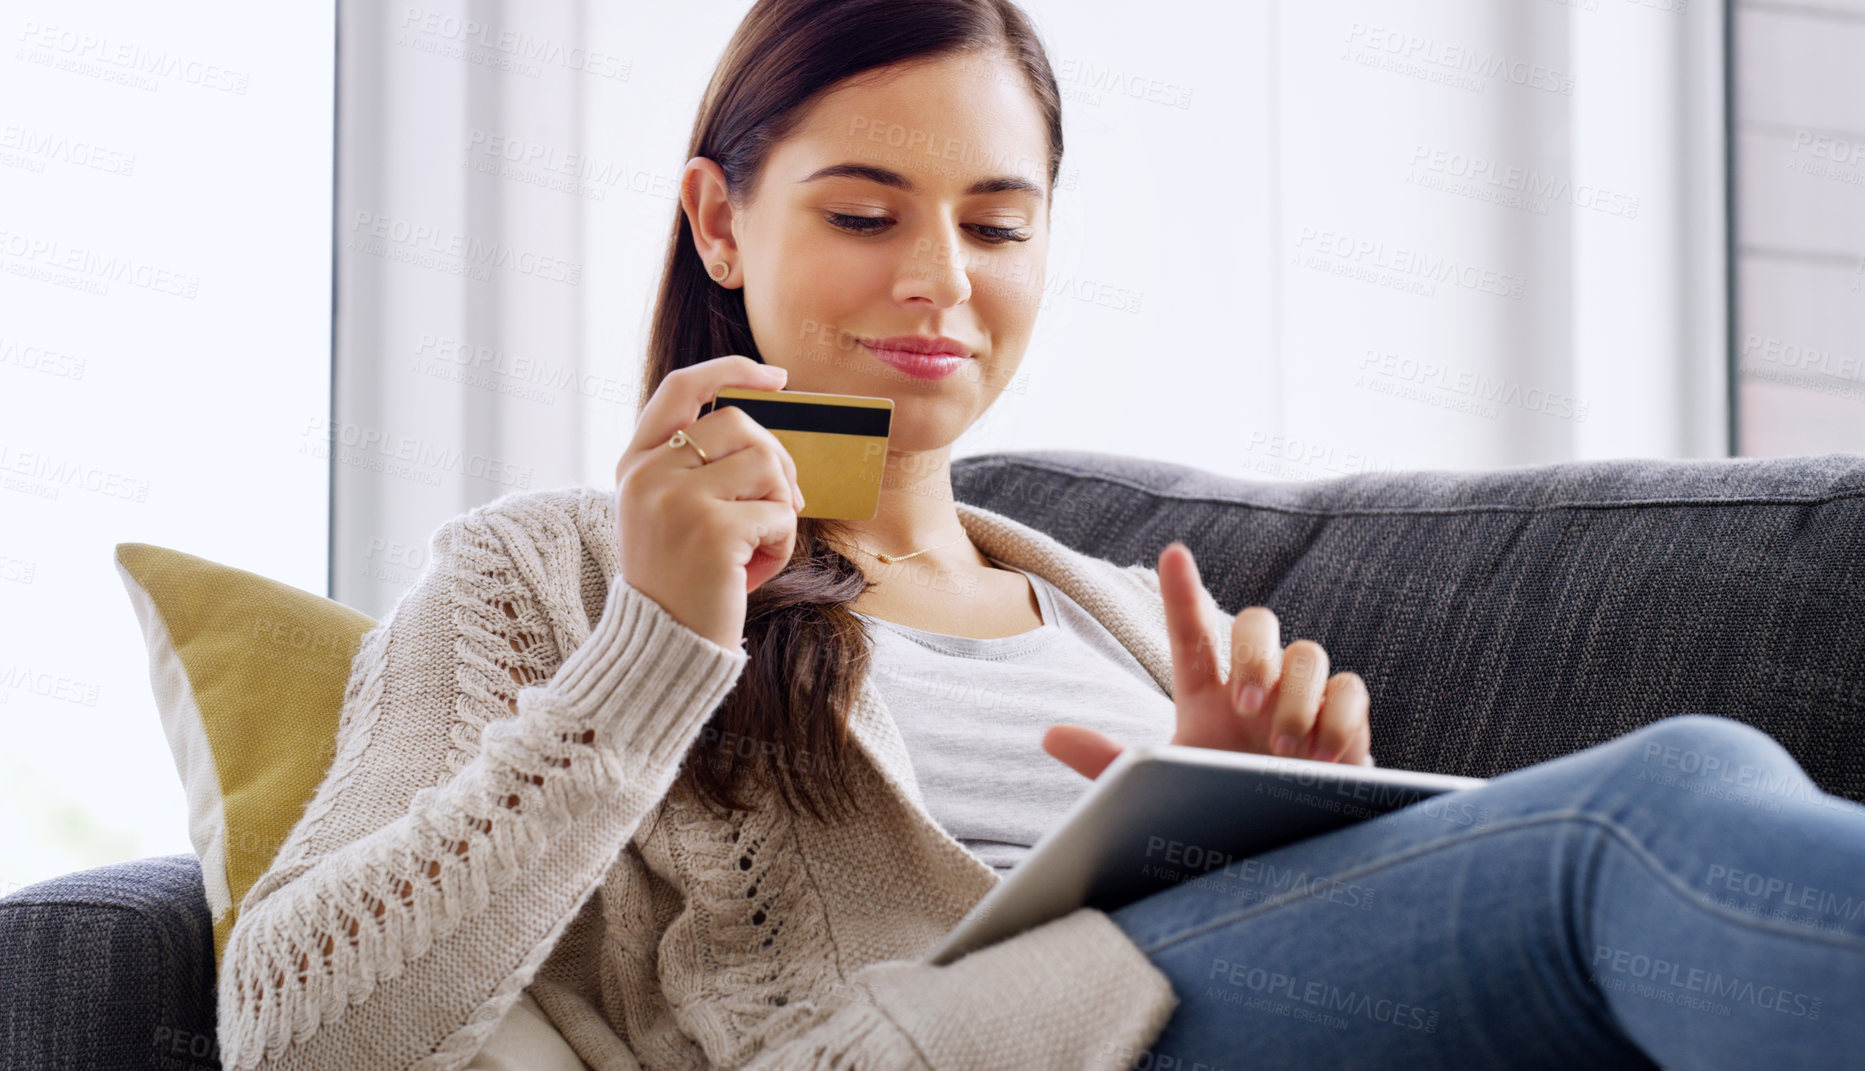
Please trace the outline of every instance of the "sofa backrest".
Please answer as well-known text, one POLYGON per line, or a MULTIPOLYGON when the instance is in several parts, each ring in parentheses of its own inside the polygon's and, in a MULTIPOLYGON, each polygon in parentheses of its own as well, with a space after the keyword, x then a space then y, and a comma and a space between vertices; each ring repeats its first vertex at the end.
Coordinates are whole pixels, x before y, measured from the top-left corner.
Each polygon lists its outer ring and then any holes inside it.
POLYGON ((1488 777, 1591 746, 1673 713, 1715 713, 1753 724, 1783 743, 1822 789, 1865 803, 1865 454, 1703 461, 1626 460, 1565 463, 1476 472, 1432 471, 1364 473, 1307 482, 1248 481, 1174 463, 1079 451, 1021 451, 954 459, 954 495, 1038 528, 1078 550, 1118 563, 1157 566, 1159 550, 1176 538, 1192 549, 1205 585, 1229 613, 1264 604, 1282 621, 1282 643, 1311 638, 1328 650, 1331 671, 1356 670, 1369 685, 1375 757, 1384 766, 1488 777))

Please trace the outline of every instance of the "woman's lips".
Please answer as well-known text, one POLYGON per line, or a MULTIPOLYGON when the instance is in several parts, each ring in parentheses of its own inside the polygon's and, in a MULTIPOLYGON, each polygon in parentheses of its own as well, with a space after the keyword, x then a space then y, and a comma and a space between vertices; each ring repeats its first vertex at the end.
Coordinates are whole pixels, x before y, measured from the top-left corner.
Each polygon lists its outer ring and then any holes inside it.
POLYGON ((956 371, 970 358, 953 354, 928 354, 881 348, 865 341, 861 342, 882 361, 908 375, 920 379, 940 379, 956 371))

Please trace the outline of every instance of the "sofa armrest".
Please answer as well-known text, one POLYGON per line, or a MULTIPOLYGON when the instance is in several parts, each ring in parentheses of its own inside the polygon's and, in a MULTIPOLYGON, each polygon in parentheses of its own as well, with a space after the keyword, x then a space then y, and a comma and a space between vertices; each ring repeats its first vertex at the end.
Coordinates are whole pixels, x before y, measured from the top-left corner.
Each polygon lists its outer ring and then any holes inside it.
POLYGON ((0 1071, 88 1071, 131 1067, 189 1071, 218 1071, 212 927, 198 861, 192 853, 132 860, 68 874, 22 888, 0 900, 0 1007, 5 1009, 0 1038, 0 1071))

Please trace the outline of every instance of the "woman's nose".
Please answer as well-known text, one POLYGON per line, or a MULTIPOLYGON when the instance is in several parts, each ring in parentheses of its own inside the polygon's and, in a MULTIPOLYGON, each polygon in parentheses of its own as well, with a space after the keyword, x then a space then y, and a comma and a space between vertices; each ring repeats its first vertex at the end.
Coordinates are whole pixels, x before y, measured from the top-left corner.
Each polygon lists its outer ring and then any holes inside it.
POLYGON ((942 308, 967 301, 972 290, 964 249, 960 240, 949 228, 935 228, 914 242, 897 284, 903 298, 924 297, 942 308))

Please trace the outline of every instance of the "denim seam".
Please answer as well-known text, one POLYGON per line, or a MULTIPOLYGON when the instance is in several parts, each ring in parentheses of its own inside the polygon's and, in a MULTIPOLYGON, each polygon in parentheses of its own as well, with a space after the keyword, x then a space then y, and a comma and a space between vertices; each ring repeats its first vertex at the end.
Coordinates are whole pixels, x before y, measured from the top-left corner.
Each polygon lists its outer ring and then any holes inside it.
POLYGON ((1575 816, 1601 825, 1635 858, 1687 902, 1705 912, 1756 930, 1785 937, 1810 938, 1830 948, 1865 952, 1865 940, 1849 934, 1837 934, 1752 915, 1726 906, 1698 892, 1681 878, 1667 869, 1660 860, 1625 827, 1612 819, 1585 812, 1574 812, 1575 816))
MULTIPOLYGON (((1801 928, 1735 911, 1697 894, 1693 889, 1669 871, 1623 826, 1613 819, 1587 811, 1571 810, 1542 815, 1525 816, 1479 830, 1471 830, 1427 843, 1328 877, 1329 881, 1338 882, 1356 878, 1441 849, 1489 835, 1572 818, 1600 826, 1615 840, 1622 841, 1645 866, 1702 909, 1742 925, 1783 936, 1815 940, 1830 947, 1865 951, 1865 940, 1801 928)), ((1185 940, 1308 897, 1307 891, 1292 891, 1270 900, 1223 915, 1141 948, 1149 956, 1185 940)))

